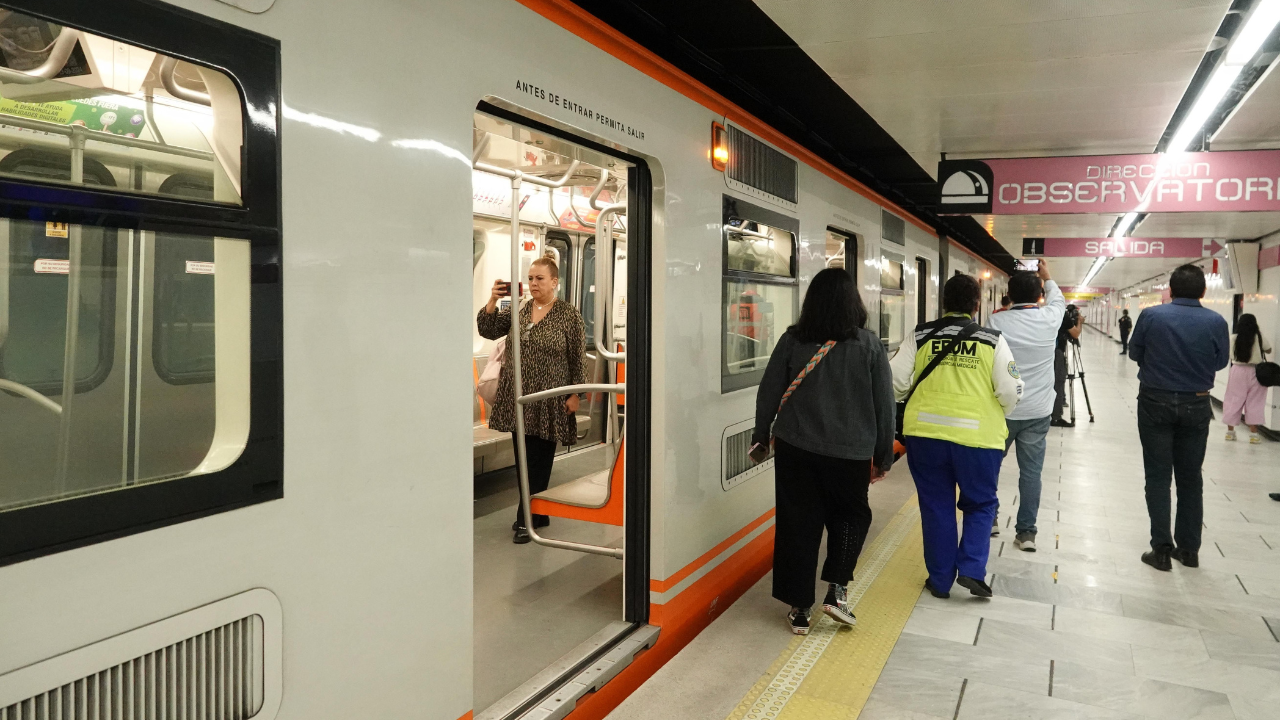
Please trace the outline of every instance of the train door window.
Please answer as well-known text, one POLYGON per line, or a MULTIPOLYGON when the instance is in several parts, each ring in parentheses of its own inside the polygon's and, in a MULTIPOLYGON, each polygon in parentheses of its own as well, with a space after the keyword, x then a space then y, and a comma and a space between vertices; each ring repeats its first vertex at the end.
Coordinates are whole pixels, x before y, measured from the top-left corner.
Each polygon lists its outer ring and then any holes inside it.
POLYGON ((557 298, 563 301, 572 301, 573 270, 570 241, 567 235, 549 230, 544 245, 546 254, 555 261, 559 270, 560 280, 557 290, 557 298))
POLYGON ((825 241, 823 252, 824 264, 826 268, 843 268, 857 281, 857 241, 856 236, 829 227, 826 232, 825 241))
POLYGON ((92 22, 84 31, 37 18, 35 0, 5 0, 0 20, 0 77, 0 190, 8 200, 0 211, 0 491, 0 565, 282 496, 279 243, 278 42, 233 26, 161 6, 105 14, 67 4, 68 22, 92 22), (246 98, 256 107, 258 122, 245 124, 246 98), (256 187, 251 205, 241 187, 256 187))
POLYGON ((905 336, 906 306, 904 264, 905 258, 892 252, 884 251, 881 256, 880 269, 880 316, 879 333, 881 341, 891 350, 896 349, 905 336))
POLYGON ((586 344, 589 349, 594 347, 596 287, 596 249, 594 240, 588 240, 583 246, 582 255, 581 308, 585 329, 586 344))
POLYGON ((793 218, 725 196, 723 206, 724 260, 722 302, 722 357, 721 392, 728 392, 758 385, 769 357, 781 334, 794 322, 798 312, 798 295, 796 239, 799 229, 797 221, 793 218))
POLYGON ((928 261, 924 258, 916 257, 916 298, 917 308, 916 323, 922 323, 928 321, 928 292, 929 274, 928 261))

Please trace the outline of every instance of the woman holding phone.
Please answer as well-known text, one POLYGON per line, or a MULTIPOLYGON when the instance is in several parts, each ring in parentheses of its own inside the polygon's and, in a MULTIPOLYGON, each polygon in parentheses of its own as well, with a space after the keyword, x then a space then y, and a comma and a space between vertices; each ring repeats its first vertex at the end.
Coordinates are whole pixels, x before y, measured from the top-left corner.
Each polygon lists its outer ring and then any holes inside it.
MULTIPOLYGON (((534 260, 529 269, 528 284, 531 299, 520 307, 522 386, 525 395, 584 382, 585 330, 582 317, 574 306, 557 298, 559 279, 558 267, 552 259, 545 257, 534 260)), ((576 413, 580 398, 575 394, 540 401, 524 407, 525 440, 530 493, 535 494, 548 488, 557 444, 571 445, 577 442, 576 413)), ((506 358, 515 357, 509 336, 511 308, 497 310, 499 300, 510 295, 513 283, 496 280, 489 301, 476 317, 479 334, 486 339, 497 340, 507 336, 506 358)), ((513 449, 518 453, 513 380, 510 359, 501 371, 489 425, 492 430, 512 432, 513 449)), ((531 541, 522 506, 517 504, 513 543, 523 544, 531 541)), ((549 516, 534 515, 534 528, 549 525, 549 516)), ((520 302, 518 294, 512 302, 520 302)))
POLYGON ((789 605, 788 621, 794 634, 808 634, 815 595, 815 575, 824 526, 828 534, 827 555, 820 577, 829 584, 822 610, 839 623, 853 625, 856 621, 846 598, 846 587, 851 578, 872 520, 868 499, 868 486, 884 477, 894 461, 895 408, 890 367, 884 347, 877 336, 864 327, 869 316, 851 276, 844 269, 829 268, 817 273, 807 290, 798 321, 778 339, 758 390, 752 456, 758 463, 767 456, 771 436, 775 455, 776 532, 773 565, 773 597, 789 605))

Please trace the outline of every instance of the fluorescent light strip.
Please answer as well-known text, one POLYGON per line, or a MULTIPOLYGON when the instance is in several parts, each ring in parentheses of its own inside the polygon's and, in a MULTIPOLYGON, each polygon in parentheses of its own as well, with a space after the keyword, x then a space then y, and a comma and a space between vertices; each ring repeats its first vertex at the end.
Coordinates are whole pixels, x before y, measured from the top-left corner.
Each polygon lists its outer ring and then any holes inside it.
POLYGON ((1185 152, 1201 131, 1205 122, 1213 113, 1229 91, 1244 68, 1253 58, 1280 21, 1280 0, 1260 0, 1228 48, 1223 62, 1215 70, 1175 132, 1165 152, 1185 152))
POLYGON ((1094 262, 1085 276, 1081 283, 1081 288, 1088 287, 1093 280, 1098 274, 1110 258, 1104 256, 1096 257, 1094 262))

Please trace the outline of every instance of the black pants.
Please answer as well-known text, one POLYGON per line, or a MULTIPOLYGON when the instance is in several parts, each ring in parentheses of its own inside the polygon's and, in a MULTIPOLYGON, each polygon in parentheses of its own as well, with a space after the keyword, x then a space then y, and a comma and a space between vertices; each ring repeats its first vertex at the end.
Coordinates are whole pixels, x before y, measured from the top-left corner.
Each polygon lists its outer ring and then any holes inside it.
POLYGON ((1139 392, 1137 414, 1145 471, 1145 493, 1150 522, 1151 548, 1173 549, 1175 542, 1178 548, 1194 551, 1200 549, 1203 508, 1202 468, 1210 424, 1214 418, 1209 394, 1171 393, 1144 388, 1139 392), (1170 494, 1171 480, 1176 481, 1177 511, 1173 533, 1170 532, 1170 494))
MULTIPOLYGON (((534 495, 547 489, 552 471, 557 442, 526 434, 525 440, 528 456, 527 465, 529 480, 530 494, 534 495)), ((518 502, 516 510, 516 521, 527 528, 529 526, 522 521, 523 515, 523 506, 518 502)), ((535 514, 534 519, 540 526, 550 519, 545 515, 535 514)), ((513 431, 512 436, 513 448, 518 455, 517 435, 513 431)))
POLYGON ((1120 330, 1120 338, 1122 346, 1122 354, 1127 354, 1129 337, 1129 331, 1120 330))
POLYGON ((776 530, 773 563, 773 597, 794 607, 811 607, 815 601, 815 575, 824 526, 828 533, 827 553, 821 576, 824 582, 846 585, 850 581, 872 520, 868 499, 871 460, 850 460, 819 455, 777 440, 775 447, 776 530))
POLYGON ((1062 420, 1066 401, 1065 386, 1067 371, 1066 349, 1056 349, 1054 361, 1055 385, 1056 396, 1052 412, 1052 420, 1062 420))

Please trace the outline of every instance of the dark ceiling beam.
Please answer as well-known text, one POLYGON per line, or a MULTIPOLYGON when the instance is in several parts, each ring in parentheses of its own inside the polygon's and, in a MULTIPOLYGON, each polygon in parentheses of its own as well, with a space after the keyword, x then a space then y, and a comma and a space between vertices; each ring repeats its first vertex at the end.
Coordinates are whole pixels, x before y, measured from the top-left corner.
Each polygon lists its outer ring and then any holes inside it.
POLYGON ((969 216, 941 216, 935 213, 936 181, 798 45, 751 0, 719 0, 715 2, 682 0, 572 0, 575 4, 824 159, 938 231, 950 237, 1008 273, 1014 272, 1014 258, 978 223, 969 216))

